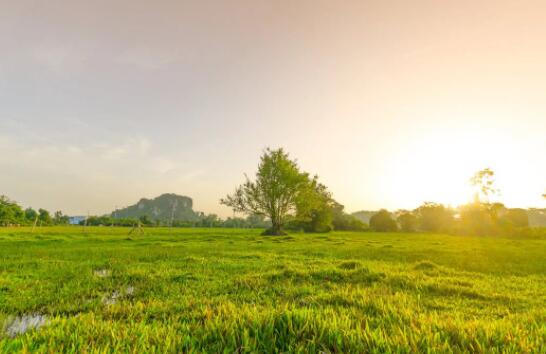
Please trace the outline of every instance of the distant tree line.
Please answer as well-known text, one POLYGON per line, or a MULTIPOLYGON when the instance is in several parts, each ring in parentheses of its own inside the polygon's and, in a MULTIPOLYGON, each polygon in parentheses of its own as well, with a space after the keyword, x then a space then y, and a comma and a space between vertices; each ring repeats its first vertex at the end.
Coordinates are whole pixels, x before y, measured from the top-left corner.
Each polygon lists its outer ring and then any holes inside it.
MULTIPOLYGON (((143 226, 152 226, 193 227, 237 228, 270 228, 271 222, 261 215, 249 215, 245 217, 230 217, 223 219, 214 214, 208 214, 200 213, 198 220, 185 221, 183 220, 173 220, 172 223, 161 220, 153 219, 146 215, 136 218, 115 218, 109 215, 97 216, 90 216, 79 222, 80 225, 97 226, 111 226, 132 227, 140 223, 143 226)), ((53 215, 48 211, 41 208, 37 210, 30 208, 24 209, 16 202, 3 195, 0 198, 0 226, 44 226, 69 225, 69 217, 65 215, 60 211, 56 211, 53 215)))
MULTIPOLYGON (((252 214, 245 217, 229 217, 224 219, 215 214, 202 214, 199 220, 173 220, 172 224, 158 219, 153 219, 146 215, 138 218, 114 218, 108 215, 100 216, 90 216, 84 220, 80 221, 80 225, 95 226, 111 226, 132 227, 138 224, 148 227, 173 227, 182 228, 186 227, 207 228, 258 228, 267 229, 271 228, 271 221, 262 215, 258 215, 252 214)), ((318 232, 317 228, 327 226, 319 232, 325 232, 332 230, 345 230, 364 231, 368 230, 368 225, 355 217, 343 212, 343 205, 338 205, 332 210, 330 222, 312 225, 310 221, 293 218, 288 221, 285 228, 290 231, 307 232, 318 232)))
POLYGON ((473 202, 457 208, 450 208, 440 204, 428 202, 413 210, 400 210, 392 213, 383 209, 372 216, 370 220, 370 229, 379 232, 393 232, 397 231, 410 232, 420 232, 443 233, 475 235, 513 235, 529 233, 529 218, 526 210, 517 208, 511 209, 500 203, 473 202))
POLYGON ((387 232, 401 231, 406 232, 424 232, 461 234, 482 236, 487 235, 528 235, 534 233, 529 227, 529 217, 526 209, 514 208, 508 208, 502 203, 492 203, 488 201, 490 195, 498 194, 498 190, 494 186, 494 172, 487 168, 478 172, 470 179, 470 183, 476 190, 473 202, 461 206, 457 208, 451 208, 437 203, 427 202, 414 210, 400 210, 394 213, 382 209, 370 218, 370 229, 374 231, 387 232))
POLYGON ((196 227, 219 228, 266 228, 270 226, 270 222, 261 216, 254 215, 250 215, 245 218, 235 217, 230 217, 223 219, 214 214, 201 214, 199 220, 175 220, 167 222, 159 219, 153 219, 146 215, 141 216, 138 218, 115 218, 109 215, 101 216, 91 216, 84 220, 80 221, 80 225, 97 226, 113 226, 132 227, 138 224, 142 226, 155 227, 196 227))
POLYGON ((68 224, 69 218, 60 211, 55 212, 52 217, 49 211, 40 208, 37 211, 32 208, 22 209, 16 202, 11 200, 7 197, 2 195, 0 198, 0 226, 15 226, 36 225, 40 226, 59 225, 63 225, 68 224))

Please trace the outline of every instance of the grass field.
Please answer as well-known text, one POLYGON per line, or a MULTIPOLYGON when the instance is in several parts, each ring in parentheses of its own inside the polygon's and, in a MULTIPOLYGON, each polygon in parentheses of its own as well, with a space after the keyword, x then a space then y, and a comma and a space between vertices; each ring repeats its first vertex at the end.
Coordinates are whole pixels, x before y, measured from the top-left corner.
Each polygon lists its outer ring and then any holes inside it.
POLYGON ((321 352, 546 352, 546 239, 481 238, 415 234, 335 233, 320 235, 295 234, 281 237, 259 236, 260 230, 206 229, 147 229, 145 235, 128 235, 127 229, 67 227, 63 228, 42 228, 31 234, 29 229, 0 229, 0 345, 0 352, 36 351, 41 352, 321 352), (43 315, 43 327, 18 335, 13 334, 13 325, 28 315, 43 315))

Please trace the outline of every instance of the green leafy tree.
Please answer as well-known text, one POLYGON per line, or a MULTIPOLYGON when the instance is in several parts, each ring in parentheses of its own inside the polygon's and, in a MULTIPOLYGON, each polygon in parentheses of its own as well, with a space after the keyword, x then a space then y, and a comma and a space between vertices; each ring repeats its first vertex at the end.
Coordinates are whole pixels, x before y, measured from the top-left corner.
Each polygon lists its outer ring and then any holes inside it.
POLYGON ((7 197, 2 195, 0 198, 0 225, 2 226, 17 225, 25 223, 25 216, 24 212, 18 204, 7 197))
POLYGON ((95 226, 107 226, 112 224, 122 226, 133 226, 137 224, 140 220, 130 218, 124 219, 115 219, 106 214, 102 216, 89 216, 87 219, 80 222, 80 225, 95 226))
POLYGON ((254 182, 247 177, 244 184, 236 188, 235 192, 219 202, 230 207, 236 212, 251 214, 263 215, 271 220, 272 226, 264 233, 270 235, 284 235, 283 227, 289 218, 295 214, 299 195, 307 185, 309 178, 306 173, 301 173, 296 162, 290 159, 288 154, 282 149, 272 150, 268 148, 263 153, 254 182))
POLYGON ((219 227, 222 225, 223 221, 215 214, 209 214, 207 215, 203 215, 201 219, 198 223, 197 225, 203 227, 219 227))
POLYGON ((418 221, 418 229, 427 232, 445 232, 450 230, 453 226, 453 211, 445 207, 444 205, 430 202, 426 202, 414 211, 418 221))
POLYGON ((228 217, 226 220, 221 223, 221 227, 232 228, 242 228, 249 227, 245 218, 237 217, 228 217))
POLYGON ((139 218, 140 223, 143 225, 148 226, 153 224, 152 220, 150 219, 148 215, 141 215, 139 218))
POLYGON ((416 216, 410 211, 405 210, 405 211, 400 212, 398 216, 397 217, 397 221, 402 232, 415 232, 417 229, 418 225, 418 221, 416 216))
POLYGON ((396 222, 393 218, 391 213, 384 209, 382 209, 379 211, 370 218, 370 228, 375 231, 382 232, 392 232, 397 231, 398 228, 396 222))
POLYGON ((38 219, 42 226, 43 225, 51 225, 52 221, 49 211, 48 211, 44 209, 40 208, 38 211, 39 214, 38 219))
POLYGON ((335 230, 350 231, 364 231, 368 230, 368 225, 355 216, 348 214, 344 211, 344 206, 336 202, 332 210, 333 216, 332 225, 335 230))
POLYGON ((303 186, 301 191, 298 196, 296 203, 296 218, 298 222, 302 224, 303 228, 306 232, 328 232, 332 230, 333 210, 335 202, 326 186, 318 182, 318 177, 316 176, 303 186))
POLYGON ((54 214, 53 220, 53 224, 58 225, 65 225, 69 223, 69 217, 65 215, 60 211, 56 211, 54 214))
POLYGON ((32 208, 28 207, 30 208, 25 209, 24 214, 25 212, 25 218, 27 222, 27 223, 31 224, 35 222, 35 221, 38 216, 38 212, 32 208))

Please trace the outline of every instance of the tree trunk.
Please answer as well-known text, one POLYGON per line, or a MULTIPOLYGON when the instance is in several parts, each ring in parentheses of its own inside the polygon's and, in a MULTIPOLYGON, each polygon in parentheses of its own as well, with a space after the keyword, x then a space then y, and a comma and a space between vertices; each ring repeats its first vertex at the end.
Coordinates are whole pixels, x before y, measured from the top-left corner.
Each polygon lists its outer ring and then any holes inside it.
POLYGON ((273 224, 272 229, 272 234, 275 235, 281 235, 282 233, 280 224, 277 222, 273 224))
POLYGON ((286 234, 282 229, 282 227, 279 221, 274 219, 272 219, 272 227, 264 232, 263 235, 277 236, 286 234))

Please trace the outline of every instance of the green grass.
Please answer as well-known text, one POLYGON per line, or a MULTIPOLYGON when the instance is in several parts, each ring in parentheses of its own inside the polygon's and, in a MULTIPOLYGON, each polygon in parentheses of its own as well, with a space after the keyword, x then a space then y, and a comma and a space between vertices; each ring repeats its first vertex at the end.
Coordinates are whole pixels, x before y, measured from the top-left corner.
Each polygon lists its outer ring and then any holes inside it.
POLYGON ((128 235, 128 229, 96 228, 42 228, 31 234, 29 229, 0 229, 0 328, 16 315, 43 314, 50 320, 46 326, 12 338, 0 333, 0 352, 195 352, 474 352, 546 352, 546 239, 483 238, 417 234, 335 233, 320 235, 295 234, 283 237, 259 236, 260 230, 202 229, 148 229, 145 236, 128 235))

